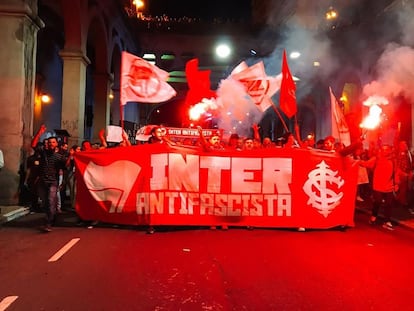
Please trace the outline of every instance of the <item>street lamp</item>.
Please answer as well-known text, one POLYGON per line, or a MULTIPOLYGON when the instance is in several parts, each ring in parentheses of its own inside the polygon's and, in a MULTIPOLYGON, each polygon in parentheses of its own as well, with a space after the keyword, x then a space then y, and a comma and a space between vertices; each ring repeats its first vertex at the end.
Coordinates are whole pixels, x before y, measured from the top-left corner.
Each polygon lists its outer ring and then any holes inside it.
POLYGON ((129 17, 135 17, 139 19, 142 19, 143 17, 142 9, 144 8, 145 4, 143 0, 131 0, 129 6, 125 6, 125 10, 129 17))
POLYGON ((41 123, 42 117, 42 109, 44 104, 48 104, 52 102, 52 98, 50 95, 40 92, 42 91, 37 90, 36 93, 34 100, 33 116, 34 126, 39 129, 41 123))
POLYGON ((133 0, 132 3, 135 6, 136 10, 137 11, 138 11, 144 7, 144 2, 141 0, 133 0))
POLYGON ((232 51, 229 45, 224 43, 218 44, 215 50, 217 56, 221 59, 225 59, 229 57, 232 51))
POLYGON ((42 103, 49 103, 51 102, 51 98, 50 96, 46 94, 42 94, 40 97, 40 99, 42 103))
POLYGON ((338 12, 331 6, 328 10, 325 15, 325 18, 328 20, 332 20, 337 19, 338 15, 338 12))

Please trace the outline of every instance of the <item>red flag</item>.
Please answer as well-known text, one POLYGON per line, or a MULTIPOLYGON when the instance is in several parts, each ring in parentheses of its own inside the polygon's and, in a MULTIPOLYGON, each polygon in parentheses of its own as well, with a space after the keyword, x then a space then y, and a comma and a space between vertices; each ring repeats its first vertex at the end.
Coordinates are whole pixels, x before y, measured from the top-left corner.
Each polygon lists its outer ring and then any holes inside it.
POLYGON ((349 128, 346 121, 341 108, 340 107, 335 95, 334 96, 333 92, 330 86, 329 88, 331 101, 331 112, 332 132, 332 136, 337 139, 346 146, 348 146, 351 144, 350 133, 349 128))
POLYGON ((167 101, 177 94, 176 92, 166 81, 169 75, 169 73, 148 62, 145 60, 127 52, 122 52, 121 79, 120 103, 123 107, 128 101, 132 101, 146 103, 157 103, 167 101))
POLYGON ((287 59, 286 52, 285 49, 283 53, 282 70, 282 78, 279 102, 280 100, 280 107, 283 112, 290 118, 297 113, 296 94, 295 95, 296 87, 294 81, 289 69, 287 59))
POLYGON ((207 99, 216 98, 216 93, 210 87, 210 76, 211 70, 199 70, 198 67, 199 62, 197 58, 187 61, 185 70, 187 81, 189 88, 186 97, 186 105, 190 106, 201 102, 203 98, 207 99))

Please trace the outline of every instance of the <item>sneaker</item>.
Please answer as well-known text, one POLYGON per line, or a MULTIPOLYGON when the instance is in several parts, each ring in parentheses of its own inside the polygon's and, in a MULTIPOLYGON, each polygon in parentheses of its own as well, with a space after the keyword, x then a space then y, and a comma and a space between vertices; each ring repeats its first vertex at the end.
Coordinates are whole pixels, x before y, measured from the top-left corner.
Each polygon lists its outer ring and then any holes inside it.
POLYGON ((299 227, 298 230, 298 232, 304 232, 307 230, 303 227, 299 227))
POLYGON ((394 228, 391 222, 387 222, 383 224, 383 228, 390 230, 394 230, 394 228))
POLYGON ((358 195, 356 199, 358 202, 364 202, 364 199, 358 195))
POLYGON ((153 227, 149 227, 147 230, 147 234, 154 234, 155 232, 154 228, 153 227))
POLYGON ((226 225, 222 225, 221 228, 223 230, 228 230, 228 226, 226 225))
POLYGON ((216 230, 218 228, 215 226, 210 226, 210 230, 216 230))
POLYGON ((414 209, 410 208, 408 210, 411 215, 414 215, 414 209))
POLYGON ((376 217, 372 216, 371 217, 369 220, 369 224, 371 225, 374 225, 376 222, 376 217))
POLYGON ((51 226, 50 225, 46 225, 44 228, 44 231, 47 232, 52 232, 51 226))

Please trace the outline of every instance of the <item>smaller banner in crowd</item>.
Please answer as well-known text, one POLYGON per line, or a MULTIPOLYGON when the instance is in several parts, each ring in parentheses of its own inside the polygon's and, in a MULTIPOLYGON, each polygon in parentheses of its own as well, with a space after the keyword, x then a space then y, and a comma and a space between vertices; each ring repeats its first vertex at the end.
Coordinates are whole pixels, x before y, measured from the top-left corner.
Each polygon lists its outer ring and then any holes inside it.
POLYGON ((350 163, 350 158, 317 150, 278 148, 255 151, 231 151, 203 152, 197 148, 173 147, 166 144, 146 144, 129 147, 122 147, 84 152, 75 155, 77 186, 76 209, 82 219, 103 221, 108 223, 142 225, 227 225, 236 226, 330 228, 342 225, 353 226, 355 196, 356 192, 357 168, 350 163))
MULTIPOLYGON (((197 128, 186 128, 164 127, 160 128, 164 131, 164 135, 166 135, 170 138, 175 139, 184 139, 188 138, 193 139, 199 139, 200 135, 197 128)), ((137 141, 148 141, 151 136, 151 132, 154 127, 159 127, 158 125, 145 125, 139 129, 136 133, 136 137, 135 137, 137 141)), ((209 138, 214 135, 223 136, 223 129, 203 129, 202 131, 204 137, 209 138)))

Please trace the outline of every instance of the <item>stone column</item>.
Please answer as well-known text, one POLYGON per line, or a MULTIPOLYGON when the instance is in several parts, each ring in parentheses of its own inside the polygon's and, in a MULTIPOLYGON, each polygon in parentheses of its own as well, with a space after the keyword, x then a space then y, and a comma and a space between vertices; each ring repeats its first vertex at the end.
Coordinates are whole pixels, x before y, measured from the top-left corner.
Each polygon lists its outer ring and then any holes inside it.
POLYGON ((0 172, 0 205, 14 205, 18 203, 19 166, 25 162, 27 156, 30 151, 31 134, 33 130, 33 123, 34 92, 36 65, 37 31, 44 25, 37 15, 37 1, 30 0, 1 0, 0 5, 0 41, 2 45, 0 52, 0 145, 4 155, 5 166, 0 172))
POLYGON ((78 144, 83 140, 84 136, 85 106, 86 74, 86 69, 90 62, 86 55, 80 51, 75 51, 63 50, 59 53, 63 61, 63 78, 62 101, 62 109, 61 128, 67 130, 71 137, 69 137, 69 145, 78 144))
POLYGON ((108 124, 109 126, 110 103, 109 98, 110 90, 110 86, 112 82, 111 76, 106 73, 95 73, 93 79, 94 77, 94 105, 93 110, 94 114, 93 125, 93 141, 98 141, 98 134, 101 129, 105 129, 108 124))

